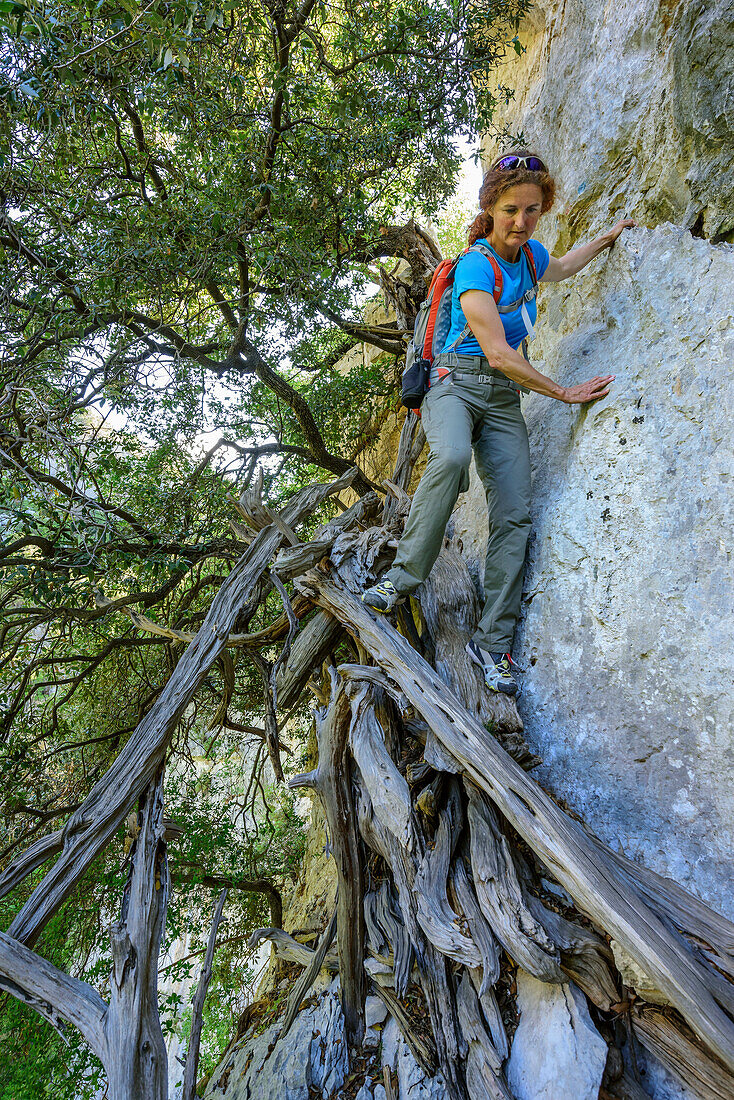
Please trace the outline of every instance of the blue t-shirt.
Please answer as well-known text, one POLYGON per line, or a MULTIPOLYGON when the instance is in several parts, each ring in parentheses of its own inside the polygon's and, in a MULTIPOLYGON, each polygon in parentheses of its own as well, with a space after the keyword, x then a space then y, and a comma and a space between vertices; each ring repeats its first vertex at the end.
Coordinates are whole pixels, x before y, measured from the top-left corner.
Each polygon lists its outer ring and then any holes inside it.
MULTIPOLYGON (((460 303, 461 294, 470 289, 481 290, 493 294, 495 287, 494 271, 488 259, 479 252, 469 252, 461 258, 455 270, 451 307, 451 326, 443 350, 448 349, 458 337, 466 324, 466 319, 460 303)), ((499 305, 506 305, 518 299, 534 285, 528 262, 522 251, 517 262, 513 263, 504 260, 492 249, 487 240, 482 238, 475 243, 481 244, 491 251, 499 264, 503 274, 503 288, 499 305)), ((510 313, 500 313, 507 342, 514 349, 518 348, 527 334, 520 307, 510 313)), ((548 265, 550 257, 546 248, 536 240, 528 240, 535 261, 537 277, 541 278, 548 265)), ((474 335, 471 331, 455 350, 464 355, 483 355, 482 351, 474 335)), ((534 325, 537 315, 536 303, 534 298, 526 306, 530 320, 534 325)))

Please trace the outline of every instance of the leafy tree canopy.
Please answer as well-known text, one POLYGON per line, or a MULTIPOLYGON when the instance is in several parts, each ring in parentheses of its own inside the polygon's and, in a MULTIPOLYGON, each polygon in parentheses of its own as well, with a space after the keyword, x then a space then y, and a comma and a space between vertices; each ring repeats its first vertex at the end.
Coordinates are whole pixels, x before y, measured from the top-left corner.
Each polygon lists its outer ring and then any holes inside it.
MULTIPOLYGON (((380 325, 364 321, 363 305, 378 283, 389 288, 393 258, 408 260, 420 300, 423 272, 413 259, 414 215, 436 214, 453 190, 460 161, 457 142, 486 128, 499 95, 496 66, 513 41, 529 0, 337 0, 56 0, 0 0, 0 247, 4 298, 0 318, 0 530, 2 782, 1 859, 5 864, 77 806, 160 692, 185 643, 136 625, 136 614, 185 634, 194 632, 240 551, 230 500, 261 470, 272 499, 355 464, 396 407, 395 371, 411 309, 380 325), (344 371, 334 366, 356 339, 367 339, 382 355, 344 371)), ((246 880, 285 884, 299 855, 292 805, 268 786, 262 735, 263 676, 276 656, 272 636, 254 653, 244 650, 218 664, 183 719, 169 765, 169 811, 188 822, 175 867, 187 912, 197 896, 208 913, 214 876, 239 881, 253 922, 267 921, 266 892, 247 893, 246 880)), ((62 916, 65 925, 86 921, 88 950, 112 902, 62 916)), ((271 590, 242 626, 254 632, 281 612, 280 598, 271 590)), ((108 879, 119 874, 120 851, 110 853, 93 887, 108 897, 108 879)))

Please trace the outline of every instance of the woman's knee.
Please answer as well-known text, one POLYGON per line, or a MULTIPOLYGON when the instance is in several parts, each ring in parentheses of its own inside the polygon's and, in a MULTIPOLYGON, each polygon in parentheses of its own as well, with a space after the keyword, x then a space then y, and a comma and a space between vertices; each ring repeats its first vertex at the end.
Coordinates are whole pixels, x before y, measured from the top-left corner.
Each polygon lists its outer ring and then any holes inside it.
POLYGON ((454 477, 459 478, 469 467, 471 460, 471 448, 444 448, 431 450, 429 461, 432 471, 448 478, 454 477))

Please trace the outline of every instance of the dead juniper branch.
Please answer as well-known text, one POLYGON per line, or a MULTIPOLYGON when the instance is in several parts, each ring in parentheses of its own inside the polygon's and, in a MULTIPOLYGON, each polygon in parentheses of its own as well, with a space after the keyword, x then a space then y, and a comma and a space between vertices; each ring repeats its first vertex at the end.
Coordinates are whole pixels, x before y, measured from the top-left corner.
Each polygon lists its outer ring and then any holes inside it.
MULTIPOLYGON (((160 696, 129 739, 111 767, 66 824, 60 835, 63 846, 60 857, 38 886, 11 925, 10 934, 25 943, 33 944, 49 919, 71 892, 91 862, 110 840, 133 804, 161 767, 167 746, 179 719, 212 665, 222 652, 254 589, 282 541, 282 533, 275 525, 262 528, 218 592, 194 640, 187 648, 160 696)), ((335 482, 309 486, 297 493, 283 510, 284 521, 291 527, 305 518, 329 496, 350 485, 356 474, 353 470, 335 482)), ((12 866, 6 874, 11 882, 18 881, 12 866)))
POLYGON ((159 1019, 157 989, 158 960, 169 894, 164 832, 161 772, 142 794, 137 838, 131 856, 131 866, 122 901, 120 918, 111 928, 112 963, 109 1004, 90 986, 69 976, 5 933, 0 933, 0 986, 30 1006, 59 1030, 63 1019, 75 1025, 102 1063, 106 1074, 110 1100, 168 1100, 167 1054, 159 1019))
POLYGON ((195 1100, 200 1041, 203 1022, 203 1009, 212 972, 213 959, 216 945, 216 939, 228 893, 227 887, 221 893, 216 906, 211 928, 206 952, 192 1006, 191 1030, 186 1059, 182 1089, 181 1100, 195 1100))
MULTIPOLYGON (((334 615, 354 634, 415 707, 459 768, 493 802, 586 915, 623 945, 642 969, 652 977, 694 1029, 731 1072, 734 1067, 734 1025, 719 1003, 728 1004, 732 989, 722 976, 713 974, 689 946, 648 903, 642 891, 590 840, 579 823, 570 818, 528 777, 413 648, 385 621, 374 618, 335 572, 311 571, 297 586, 334 615)), ((681 912, 679 927, 686 928, 685 914, 681 912)), ((361 581, 350 577, 355 589, 361 581)))
POLYGON ((288 782, 290 787, 306 786, 316 791, 321 801, 329 831, 329 848, 337 866, 338 892, 336 913, 337 943, 340 964, 341 988, 340 994, 348 1041, 352 1048, 360 1048, 364 1034, 364 1006, 366 981, 364 967, 363 864, 357 837, 356 816, 352 795, 349 762, 346 754, 350 714, 349 701, 336 671, 330 667, 331 696, 327 707, 316 712, 316 730, 319 750, 318 765, 313 772, 295 777, 288 782))

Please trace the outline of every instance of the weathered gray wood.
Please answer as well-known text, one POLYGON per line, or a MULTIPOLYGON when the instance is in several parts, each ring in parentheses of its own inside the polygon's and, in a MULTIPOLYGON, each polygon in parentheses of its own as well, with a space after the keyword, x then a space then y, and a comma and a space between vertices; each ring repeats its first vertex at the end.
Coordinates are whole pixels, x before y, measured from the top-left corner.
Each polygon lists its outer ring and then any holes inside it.
POLYGON ((415 1029, 409 1015, 400 1002, 390 989, 374 982, 373 988, 375 993, 382 999, 398 1026, 416 1060, 427 1075, 431 1076, 435 1074, 438 1063, 438 1058, 435 1046, 415 1029))
POLYGON ((363 681, 348 680, 345 685, 353 714, 349 732, 350 749, 369 792, 374 810, 400 843, 409 850, 413 847, 410 792, 405 778, 400 774, 385 745, 385 733, 376 716, 374 702, 375 687, 363 681))
POLYGON ((276 684, 278 707, 281 712, 290 709, 297 701, 314 671, 320 668, 322 663, 336 647, 344 632, 342 625, 332 616, 323 611, 319 611, 307 622, 294 639, 289 656, 276 675, 276 684))
POLYGON ((449 881, 450 887, 458 908, 466 920, 473 940, 479 950, 483 977, 480 992, 482 996, 488 993, 500 976, 500 947, 496 938, 481 909, 472 884, 469 880, 464 859, 459 855, 452 863, 449 881))
MULTIPOLYGON (((391 480, 396 487, 404 491, 408 490, 414 467, 422 451, 426 441, 425 434, 420 418, 412 411, 408 411, 401 431, 395 465, 391 480)), ((399 500, 389 494, 386 498, 382 516, 383 525, 391 525, 400 515, 399 500)))
POLYGON ((330 552, 330 560, 338 567, 345 563, 344 573, 348 576, 353 592, 360 593, 387 569, 392 562, 398 541, 393 533, 385 527, 373 527, 363 531, 350 530, 341 534, 335 539, 330 552))
MULTIPOLYGON (((249 596, 282 540, 282 533, 270 525, 261 531, 239 560, 217 594, 194 641, 188 646, 161 694, 126 743, 109 770, 97 783, 82 804, 70 817, 61 833, 63 848, 57 861, 44 877, 12 923, 9 933, 29 946, 33 944, 52 915, 70 894, 93 860, 106 845, 123 822, 131 806, 153 780, 163 761, 165 751, 180 717, 214 662, 222 652, 249 596)), ((338 492, 355 478, 356 470, 332 483, 309 486, 294 496, 283 510, 283 519, 290 525, 296 524, 332 493, 338 492)))
POLYGON ((441 953, 470 968, 478 967, 482 962, 482 955, 470 935, 468 925, 462 926, 462 920, 450 905, 447 894, 447 885, 455 838, 461 829, 460 808, 458 794, 453 790, 441 814, 432 849, 427 849, 418 868, 415 881, 418 920, 427 938, 441 953))
MULTIPOLYGON (((247 943, 247 951, 254 951, 263 940, 270 940, 278 958, 306 967, 310 966, 315 954, 315 950, 299 942, 281 928, 269 927, 254 930, 247 943)), ((325 956, 323 966, 332 972, 337 972, 339 968, 338 952, 334 949, 325 956)))
POLYGON ((143 794, 137 836, 131 856, 130 872, 123 896, 120 919, 111 927, 112 966, 109 1005, 105 1003, 93 988, 63 972, 8 935, 0 932, 0 987, 35 1009, 58 1030, 63 1019, 75 1025, 103 1064, 107 1078, 107 1094, 111 1100, 167 1100, 167 1055, 158 1013, 157 986, 158 960, 170 886, 166 860, 162 791, 162 777, 160 773, 143 794))
POLYGON ((12 861, 0 876, 0 899, 14 889, 30 874, 38 867, 58 854, 63 848, 63 830, 58 830, 37 840, 12 861))
POLYGON ((598 847, 590 842, 581 826, 566 814, 525 773, 463 706, 454 693, 385 620, 378 620, 353 596, 339 576, 313 571, 298 582, 301 589, 342 621, 403 691, 465 772, 489 796, 586 915, 623 945, 641 967, 680 1010, 686 1020, 728 1067, 734 1069, 734 1024, 717 1004, 708 970, 677 938, 622 875, 613 861, 604 858, 598 847))
POLYGON ((181 1100, 195 1100, 201 1035, 203 1022, 203 1009, 209 984, 211 979, 216 940, 228 893, 226 887, 220 894, 215 910, 206 951, 192 1005, 191 1029, 186 1058, 182 1088, 181 1100))
POLYGON ((670 879, 660 875, 614 851, 596 837, 592 837, 595 845, 614 863, 618 866, 623 875, 645 899, 648 904, 672 927, 697 938, 709 946, 711 956, 718 967, 734 978, 734 923, 711 908, 670 879))
MULTIPOLYGON (((337 919, 337 943, 340 965, 340 997, 349 1045, 353 1048, 361 1047, 364 1034, 364 1006, 366 991, 364 964, 365 930, 363 908, 363 871, 357 834, 356 815, 352 795, 349 763, 346 754, 351 715, 349 701, 343 685, 336 672, 331 669, 332 691, 328 706, 315 711, 318 748, 318 765, 307 781, 320 797, 329 832, 330 850, 336 864, 338 880, 337 919)), ((304 785, 302 776, 289 781, 291 787, 304 785)))
POLYGON ((641 1087, 626 1070, 618 1080, 600 1089, 599 1100, 650 1100, 650 1094, 641 1087))
POLYGON ((313 953, 313 957, 304 972, 298 980, 289 997, 282 1025, 278 1035, 278 1039, 284 1038, 287 1034, 298 1013, 302 1000, 311 987, 323 965, 337 929, 338 911, 336 906, 329 923, 320 940, 318 947, 313 953))
POLYGON ((558 946, 528 908, 507 840, 500 831, 495 811, 488 799, 474 784, 467 782, 471 861, 475 889, 480 906, 494 934, 511 957, 526 971, 542 981, 560 983, 564 981, 560 965, 560 954, 558 946))
POLYGON ((415 888, 416 852, 408 853, 374 813, 367 791, 359 775, 358 816, 360 831, 366 843, 382 856, 392 872, 404 921, 413 946, 421 984, 429 1012, 437 1053, 438 1062, 443 1074, 450 1100, 468 1100, 461 1067, 465 1053, 455 1005, 447 961, 426 938, 417 917, 417 905, 415 888))
POLYGON ((65 1021, 77 1027, 92 1050, 104 1065, 110 1056, 104 1026, 107 1005, 93 988, 64 972, 4 932, 0 932, 0 990, 9 993, 37 1012, 58 1031, 63 1033, 65 1021))
MULTIPOLYGON (((394 896, 389 882, 385 880, 381 884, 379 890, 369 892, 365 897, 365 917, 368 927, 373 929, 370 937, 374 945, 385 945, 392 957, 395 990, 398 997, 404 996, 409 986, 413 962, 413 950, 411 940, 404 923, 398 900, 394 896)), ((382 953, 379 946, 374 948, 376 956, 382 953)))
POLYGON ((560 949, 561 967, 564 973, 573 979, 596 1006, 606 1011, 621 1001, 622 996, 615 977, 613 955, 606 941, 590 930, 567 920, 529 893, 525 893, 525 904, 536 919, 546 930, 549 936, 560 949))
POLYGON ((509 1055, 509 1042, 498 1002, 493 987, 485 988, 485 978, 481 970, 473 970, 469 972, 473 984, 478 995, 482 1010, 488 1026, 493 1046, 502 1064, 509 1055))
MULTIPOLYGON (((478 596, 464 559, 452 543, 443 547, 428 577, 417 591, 426 627, 433 641, 435 655, 433 663, 437 673, 452 689, 467 710, 502 739, 503 735, 518 734, 523 728, 513 697, 487 690, 480 668, 469 659, 465 646, 476 628, 479 616, 478 596)), ((525 753, 531 753, 524 740, 520 737, 525 753)))
POLYGON ((643 1045, 674 1071, 683 1084, 702 1100, 731 1100, 734 1095, 734 1076, 727 1067, 712 1055, 690 1030, 674 1019, 671 1011, 652 1004, 637 1002, 632 1007, 632 1025, 636 1036, 643 1045))
POLYGON ((457 990, 457 1003, 461 1028, 468 1045, 468 1051, 466 1063, 466 1080, 470 1100, 515 1100, 508 1087, 502 1069, 502 1060, 494 1047, 485 1027, 477 997, 468 974, 464 973, 457 990))
POLYGON ((342 514, 334 518, 320 528, 310 542, 279 551, 271 570, 282 578, 287 579, 304 573, 328 554, 335 539, 340 532, 361 523, 368 522, 376 515, 380 502, 376 493, 368 492, 342 514))
POLYGON ((105 1032, 110 1053, 105 1065, 110 1100, 167 1100, 168 1090, 167 1050, 160 1023, 158 1003, 158 963, 170 888, 164 837, 163 781, 161 771, 144 793, 140 805, 140 830, 131 854, 131 869, 123 896, 120 918, 111 928, 112 966, 109 1005, 105 1020, 105 1032))

